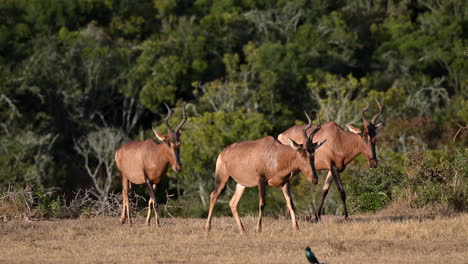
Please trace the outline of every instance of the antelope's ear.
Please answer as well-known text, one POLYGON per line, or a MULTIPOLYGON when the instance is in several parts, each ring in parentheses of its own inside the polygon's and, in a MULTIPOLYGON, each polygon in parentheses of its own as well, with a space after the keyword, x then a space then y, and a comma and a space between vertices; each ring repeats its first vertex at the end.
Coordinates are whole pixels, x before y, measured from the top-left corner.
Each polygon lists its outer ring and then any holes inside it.
POLYGON ((357 134, 361 134, 362 132, 362 130, 351 125, 346 125, 347 127, 350 131, 351 132, 357 134))
POLYGON ((293 139, 287 138, 288 141, 290 146, 295 150, 299 150, 301 147, 301 145, 292 140, 293 139))
POLYGON ((320 142, 316 143, 315 144, 315 151, 317 149, 324 144, 327 140, 327 139, 324 140, 320 142))
POLYGON ((378 123, 380 124, 375 125, 375 132, 377 133, 384 127, 383 123, 378 123))
POLYGON ((153 131, 155 135, 158 140, 163 141, 166 139, 164 135, 158 132, 156 129, 152 128, 153 131))

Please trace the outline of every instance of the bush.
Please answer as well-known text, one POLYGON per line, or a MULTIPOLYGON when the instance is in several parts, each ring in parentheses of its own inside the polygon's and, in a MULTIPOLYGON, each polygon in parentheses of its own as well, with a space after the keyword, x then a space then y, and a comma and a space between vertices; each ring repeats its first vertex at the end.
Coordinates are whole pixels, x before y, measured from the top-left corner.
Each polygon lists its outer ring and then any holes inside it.
MULTIPOLYGON (((41 189, 34 190, 29 186, 21 188, 16 188, 10 185, 0 191, 0 219, 5 222, 12 220, 45 219, 58 218, 72 218, 96 216, 100 215, 115 216, 120 215, 122 208, 122 195, 119 193, 110 193, 106 201, 101 201, 94 198, 91 194, 89 190, 81 190, 75 193, 73 197, 67 201, 65 198, 57 195, 53 192, 48 192, 41 189)), ((142 201, 146 204, 146 200, 135 192, 130 192, 129 196, 130 206, 132 210, 138 209, 138 204, 142 201)))
POLYGON ((5 222, 14 219, 29 219, 34 218, 38 219, 47 218, 55 218, 59 216, 63 206, 61 201, 57 196, 56 200, 52 198, 52 192, 47 192, 42 189, 33 190, 30 186, 20 188, 16 188, 11 185, 9 185, 0 192, 0 218, 5 222))
POLYGON ((400 185, 403 177, 403 174, 397 166, 392 162, 381 162, 378 168, 368 170, 360 177, 353 177, 350 182, 348 192, 350 195, 349 204, 351 212, 373 212, 385 206, 392 201, 396 188, 400 185))
POLYGON ((8 187, 4 188, 0 191, 0 219, 4 222, 14 219, 27 219, 31 212, 31 206, 34 200, 33 199, 31 188, 28 187, 15 190, 10 184, 8 187))
POLYGON ((400 166, 395 159, 380 164, 378 168, 369 170, 360 177, 353 177, 349 184, 349 205, 352 212, 373 212, 390 204, 399 204, 411 208, 425 208, 433 206, 440 206, 459 212, 468 210, 468 148, 459 148, 451 155, 441 151, 417 151, 409 153, 405 164, 400 166))
POLYGON ((435 151, 417 152, 411 153, 409 157, 410 163, 407 169, 407 176, 405 180, 405 189, 401 198, 411 207, 416 208, 420 208, 430 204, 440 204, 445 205, 456 211, 466 211, 468 208, 468 148, 461 148, 456 150, 453 157, 449 157, 442 155, 435 151))
POLYGON ((56 218, 60 217, 63 209, 63 204, 59 197, 53 197, 53 192, 47 192, 41 189, 36 191, 32 195, 34 202, 32 206, 34 214, 32 216, 36 218, 56 218))

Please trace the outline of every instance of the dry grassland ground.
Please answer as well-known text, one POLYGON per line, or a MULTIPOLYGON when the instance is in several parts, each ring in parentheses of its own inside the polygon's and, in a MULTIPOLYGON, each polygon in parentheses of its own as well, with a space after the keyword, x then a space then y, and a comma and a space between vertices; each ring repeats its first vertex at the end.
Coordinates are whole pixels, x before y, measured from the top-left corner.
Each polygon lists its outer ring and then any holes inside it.
POLYGON ((322 222, 318 224, 300 221, 300 232, 292 232, 290 220, 284 219, 264 218, 264 233, 257 234, 253 231, 256 219, 252 217, 242 218, 248 233, 245 237, 238 234, 234 221, 231 217, 214 218, 212 231, 208 234, 203 230, 205 219, 162 219, 162 228, 154 226, 145 227, 143 218, 136 218, 133 227, 119 225, 118 218, 98 217, 87 219, 44 221, 13 221, 0 224, 0 263, 245 263, 308 263, 305 257, 304 248, 310 246, 321 262, 330 263, 468 263, 468 213, 447 218, 435 217, 394 217, 382 215, 363 215, 351 216, 352 221, 344 222, 340 216, 325 216, 322 222))

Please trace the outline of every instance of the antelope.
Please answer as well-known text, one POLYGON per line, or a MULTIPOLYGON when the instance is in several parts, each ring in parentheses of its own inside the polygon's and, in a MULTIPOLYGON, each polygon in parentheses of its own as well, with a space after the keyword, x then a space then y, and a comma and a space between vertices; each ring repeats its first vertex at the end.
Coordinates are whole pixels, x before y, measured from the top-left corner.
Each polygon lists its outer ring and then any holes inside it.
POLYGON ((148 212, 146 220, 146 225, 150 225, 151 213, 151 209, 153 209, 157 226, 160 226, 157 210, 157 206, 155 194, 157 185, 166 173, 169 162, 172 166, 172 169, 176 172, 180 172, 182 168, 179 155, 181 140, 180 142, 181 128, 187 120, 185 108, 183 106, 183 117, 178 126, 173 130, 169 124, 169 120, 173 114, 171 110, 165 103, 168 113, 165 119, 165 124, 169 135, 160 134, 156 129, 152 129, 156 137, 162 143, 159 143, 153 139, 148 139, 144 141, 131 141, 124 144, 115 152, 115 161, 120 172, 122 179, 123 210, 120 219, 121 224, 124 224, 127 217, 129 225, 132 225, 128 198, 129 182, 136 184, 141 184, 146 183, 150 197, 148 204, 148 212))
MULTIPOLYGON (((345 220, 349 219, 346 204, 346 195, 341 181, 340 174, 353 159, 361 153, 366 159, 371 168, 375 168, 379 165, 375 149, 376 141, 376 136, 379 130, 383 127, 382 123, 375 125, 377 119, 382 113, 382 106, 376 99, 379 111, 370 121, 364 116, 369 108, 369 103, 365 99, 366 105, 361 114, 363 122, 363 130, 350 125, 346 125, 350 132, 344 131, 339 125, 332 121, 323 124, 320 130, 315 137, 317 140, 328 139, 326 146, 317 151, 315 155, 315 166, 318 171, 323 170, 329 170, 322 189, 322 197, 315 216, 317 221, 320 221, 321 211, 325 197, 328 193, 332 181, 334 180, 339 191, 343 206, 343 211, 345 220)), ((299 143, 302 143, 302 131, 305 125, 300 125, 289 128, 278 136, 278 140, 285 145, 292 139, 299 143)))
POLYGON ((317 143, 311 142, 314 136, 320 128, 320 124, 307 136, 306 131, 312 126, 310 117, 306 114, 309 124, 302 129, 302 140, 306 144, 299 144, 288 138, 289 146, 281 144, 276 138, 270 136, 256 140, 235 143, 225 148, 220 154, 217 159, 215 175, 215 186, 213 191, 210 196, 210 204, 208 216, 205 227, 206 231, 209 232, 211 228, 211 222, 214 205, 224 189, 229 177, 232 177, 237 183, 233 196, 229 203, 231 210, 241 234, 246 232, 239 217, 237 206, 241 198, 246 187, 258 187, 259 193, 259 214, 256 231, 261 233, 262 227, 262 217, 265 204, 265 192, 266 184, 275 187, 281 186, 287 205, 292 220, 293 230, 297 231, 299 229, 295 214, 294 205, 291 197, 289 181, 292 176, 291 171, 300 170, 307 176, 309 181, 313 182, 313 178, 317 178, 314 163, 314 153, 325 141, 317 143))

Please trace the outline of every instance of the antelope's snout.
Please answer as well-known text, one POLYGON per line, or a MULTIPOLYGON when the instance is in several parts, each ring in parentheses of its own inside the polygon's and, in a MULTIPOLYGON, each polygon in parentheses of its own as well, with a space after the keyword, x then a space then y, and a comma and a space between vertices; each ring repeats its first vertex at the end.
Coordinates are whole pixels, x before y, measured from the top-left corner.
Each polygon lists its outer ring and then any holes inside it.
POLYGON ((175 148, 173 148, 173 159, 174 159, 172 163, 172 169, 177 173, 182 171, 182 168, 180 160, 179 152, 179 148, 177 147, 175 148))
POLYGON ((318 175, 316 171, 315 164, 314 166, 315 161, 316 160, 312 159, 310 161, 310 166, 312 170, 311 172, 312 176, 311 183, 314 185, 318 184, 318 175))
POLYGON ((182 171, 182 166, 180 164, 176 164, 172 166, 172 168, 176 173, 177 171, 177 173, 182 171))
POLYGON ((371 168, 377 168, 378 166, 378 161, 375 159, 373 159, 369 161, 369 164, 371 168))

